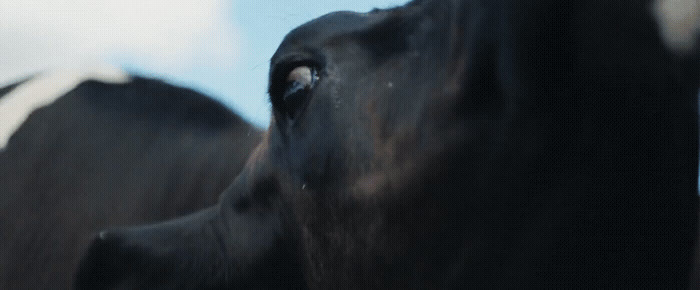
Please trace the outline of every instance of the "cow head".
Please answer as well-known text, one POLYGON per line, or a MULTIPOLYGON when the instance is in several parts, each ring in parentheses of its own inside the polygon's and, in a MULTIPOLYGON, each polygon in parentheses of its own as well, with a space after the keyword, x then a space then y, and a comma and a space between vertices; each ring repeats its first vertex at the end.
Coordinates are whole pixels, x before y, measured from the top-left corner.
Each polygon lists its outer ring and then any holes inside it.
POLYGON ((242 173, 222 196, 218 206, 196 215, 154 226, 105 232, 97 237, 78 271, 78 286, 170 286, 217 287, 244 285, 338 287, 436 287, 480 285, 549 285, 622 284, 642 278, 648 272, 632 264, 653 266, 659 285, 684 282, 689 262, 696 203, 697 135, 692 100, 697 89, 698 72, 692 61, 669 54, 661 43, 651 15, 636 17, 645 9, 626 4, 606 6, 604 12, 595 5, 562 5, 552 2, 517 5, 508 1, 483 3, 465 1, 414 1, 400 8, 363 13, 337 12, 318 18, 290 32, 272 58, 269 91, 274 113, 268 132, 242 173), (631 226, 644 213, 666 220, 663 227, 645 218, 642 226, 631 226), (675 250, 661 257, 650 253, 670 246, 675 250), (608 34, 610 28, 623 29, 631 35, 608 34), (649 182, 665 184, 664 188, 648 188, 649 182), (678 230, 691 232, 691 236, 674 236, 678 230), (646 239, 659 234, 669 239, 646 239), (653 160, 636 157, 650 153, 653 160), (678 64, 685 74, 675 73, 678 64), (660 197, 663 190, 672 200, 660 197))

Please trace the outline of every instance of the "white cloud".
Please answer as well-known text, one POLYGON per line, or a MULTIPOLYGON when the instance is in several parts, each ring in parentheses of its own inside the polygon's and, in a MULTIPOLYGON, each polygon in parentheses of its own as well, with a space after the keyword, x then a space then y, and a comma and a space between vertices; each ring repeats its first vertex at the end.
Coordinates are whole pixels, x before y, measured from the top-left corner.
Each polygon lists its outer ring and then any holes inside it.
POLYGON ((696 35, 700 30, 700 0, 658 0, 655 5, 656 15, 660 25, 661 35, 668 46, 678 52, 689 52, 694 48, 696 41, 696 35))
POLYGON ((104 61, 118 62, 126 60, 165 73, 176 73, 199 67, 211 67, 215 69, 229 69, 235 64, 239 51, 240 34, 230 15, 231 2, 223 0, 70 0, 0 0, 0 86, 37 71, 55 68, 78 67, 104 61))

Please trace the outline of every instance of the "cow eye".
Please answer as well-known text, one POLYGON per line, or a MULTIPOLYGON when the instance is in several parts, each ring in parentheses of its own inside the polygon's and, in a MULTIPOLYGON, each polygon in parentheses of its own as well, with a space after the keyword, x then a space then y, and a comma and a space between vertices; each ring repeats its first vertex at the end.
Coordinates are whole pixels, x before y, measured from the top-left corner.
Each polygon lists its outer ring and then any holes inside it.
POLYGON ((305 104, 308 98, 308 95, 318 80, 319 76, 317 70, 315 68, 307 66, 298 66, 291 71, 287 76, 284 91, 282 98, 287 115, 290 119, 294 119, 305 104))

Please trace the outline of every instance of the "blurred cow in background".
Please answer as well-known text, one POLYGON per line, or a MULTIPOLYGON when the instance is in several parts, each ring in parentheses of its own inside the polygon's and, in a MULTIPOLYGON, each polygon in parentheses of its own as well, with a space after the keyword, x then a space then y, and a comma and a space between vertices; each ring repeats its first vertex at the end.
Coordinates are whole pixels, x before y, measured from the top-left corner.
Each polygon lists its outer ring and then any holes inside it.
POLYGON ((31 289, 68 288, 72 271, 97 229, 157 221, 185 214, 215 203, 219 194, 238 173, 252 148, 259 142, 261 132, 219 103, 193 90, 170 85, 158 80, 132 76, 120 71, 103 69, 91 72, 64 71, 40 74, 0 89, 0 289, 31 289))

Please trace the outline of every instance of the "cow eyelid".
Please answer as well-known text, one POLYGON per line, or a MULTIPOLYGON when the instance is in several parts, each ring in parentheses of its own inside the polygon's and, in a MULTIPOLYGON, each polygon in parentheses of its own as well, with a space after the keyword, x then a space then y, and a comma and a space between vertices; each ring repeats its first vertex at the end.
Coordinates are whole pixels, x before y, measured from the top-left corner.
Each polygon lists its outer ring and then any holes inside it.
POLYGON ((276 110, 288 119, 295 119, 299 114, 308 101, 310 93, 320 79, 320 75, 317 66, 308 63, 296 62, 295 63, 281 64, 276 67, 276 72, 284 72, 284 74, 279 73, 275 73, 270 93, 272 103, 276 110))
POLYGON ((287 75, 287 82, 294 81, 301 81, 304 83, 312 83, 313 79, 318 77, 317 72, 312 68, 308 66, 299 66, 290 71, 287 75))
POLYGON ((297 66, 287 74, 286 83, 285 81, 283 100, 286 101, 287 95, 291 91, 295 91, 303 89, 307 92, 313 88, 319 79, 319 75, 317 70, 313 67, 305 66, 297 66))
POLYGON ((293 72, 301 67, 307 67, 314 71, 319 72, 322 65, 319 65, 319 62, 309 59, 302 60, 299 58, 291 58, 287 61, 278 61, 271 67, 271 76, 269 86, 269 92, 271 96, 282 94, 285 87, 290 76, 293 72))

